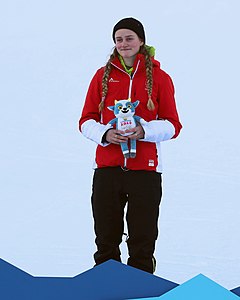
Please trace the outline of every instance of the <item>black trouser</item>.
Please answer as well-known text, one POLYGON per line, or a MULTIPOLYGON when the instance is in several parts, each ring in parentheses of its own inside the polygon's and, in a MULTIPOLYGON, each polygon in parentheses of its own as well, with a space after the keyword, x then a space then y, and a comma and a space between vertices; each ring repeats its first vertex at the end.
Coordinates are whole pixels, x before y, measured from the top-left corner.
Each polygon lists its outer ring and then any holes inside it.
POLYGON ((155 244, 158 234, 158 225, 159 207, 162 194, 161 181, 161 174, 153 171, 131 171, 133 170, 124 171, 119 167, 96 168, 93 179, 92 205, 96 238, 97 251, 94 255, 96 265, 100 264, 110 259, 121 261, 119 246, 122 241, 122 237, 124 229, 124 209, 127 202, 127 209, 126 218, 129 237, 127 241, 129 254, 128 265, 153 273, 155 268, 155 260, 153 255, 155 248, 155 244))

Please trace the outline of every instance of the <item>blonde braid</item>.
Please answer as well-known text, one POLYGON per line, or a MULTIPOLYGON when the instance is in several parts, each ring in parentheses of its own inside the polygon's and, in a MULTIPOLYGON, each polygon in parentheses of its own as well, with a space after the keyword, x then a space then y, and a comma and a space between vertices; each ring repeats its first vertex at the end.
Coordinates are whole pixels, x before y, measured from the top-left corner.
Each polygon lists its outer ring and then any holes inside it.
POLYGON ((152 71, 153 67, 151 57, 145 46, 146 45, 143 45, 140 50, 140 54, 141 52, 145 57, 146 75, 147 79, 147 83, 148 99, 147 108, 150 110, 154 110, 155 108, 155 106, 153 102, 151 97, 152 97, 153 80, 152 71))
POLYGON ((114 50, 105 66, 104 73, 102 79, 102 99, 99 105, 99 111, 101 112, 103 110, 104 106, 104 101, 108 91, 108 80, 111 70, 111 64, 112 60, 116 57, 117 53, 117 51, 115 47, 114 50))

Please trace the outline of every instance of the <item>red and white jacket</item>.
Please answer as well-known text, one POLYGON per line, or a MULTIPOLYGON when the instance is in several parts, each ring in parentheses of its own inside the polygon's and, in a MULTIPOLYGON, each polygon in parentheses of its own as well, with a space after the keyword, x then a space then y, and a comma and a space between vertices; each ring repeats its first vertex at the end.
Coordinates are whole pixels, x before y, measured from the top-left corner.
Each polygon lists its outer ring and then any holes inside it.
POLYGON ((99 168, 110 166, 121 166, 133 170, 151 170, 162 172, 162 168, 160 146, 160 142, 168 140, 177 137, 182 127, 177 112, 174 96, 174 87, 170 76, 160 68, 160 63, 152 58, 153 62, 153 84, 152 97, 155 107, 153 111, 148 110, 147 106, 148 98, 146 83, 146 71, 144 58, 142 54, 138 54, 134 62, 133 71, 131 77, 125 70, 117 57, 112 63, 112 69, 108 81, 108 92, 104 102, 104 109, 100 114, 99 109, 99 104, 102 98, 102 79, 104 67, 100 68, 94 76, 90 84, 87 94, 81 117, 79 121, 79 129, 85 137, 97 143, 95 162, 95 166, 99 168), (114 116, 113 112, 106 107, 113 106, 115 100, 129 99, 133 102, 139 100, 140 102, 136 109, 136 114, 145 120, 147 124, 142 124, 145 134, 145 138, 137 141, 137 154, 135 158, 130 158, 125 161, 119 145, 113 144, 102 144, 102 138, 105 132, 111 127, 108 123, 114 116))

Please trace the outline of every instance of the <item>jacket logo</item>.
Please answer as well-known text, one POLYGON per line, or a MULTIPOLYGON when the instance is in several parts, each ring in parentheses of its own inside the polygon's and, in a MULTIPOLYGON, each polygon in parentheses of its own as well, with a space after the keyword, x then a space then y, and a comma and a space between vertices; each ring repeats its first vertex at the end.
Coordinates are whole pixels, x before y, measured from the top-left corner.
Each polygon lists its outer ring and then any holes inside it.
POLYGON ((154 160, 150 159, 149 160, 148 166, 150 166, 154 167, 154 160))
POLYGON ((121 82, 118 80, 116 80, 111 77, 109 80, 109 82, 121 82))

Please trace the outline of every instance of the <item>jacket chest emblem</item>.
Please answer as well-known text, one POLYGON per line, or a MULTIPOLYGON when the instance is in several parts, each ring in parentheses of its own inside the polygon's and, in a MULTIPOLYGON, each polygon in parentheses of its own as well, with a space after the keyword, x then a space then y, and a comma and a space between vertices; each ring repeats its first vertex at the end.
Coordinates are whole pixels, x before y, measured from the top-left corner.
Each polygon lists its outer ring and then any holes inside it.
POLYGON ((120 82, 120 81, 115 79, 111 77, 109 80, 109 82, 116 83, 120 82))

